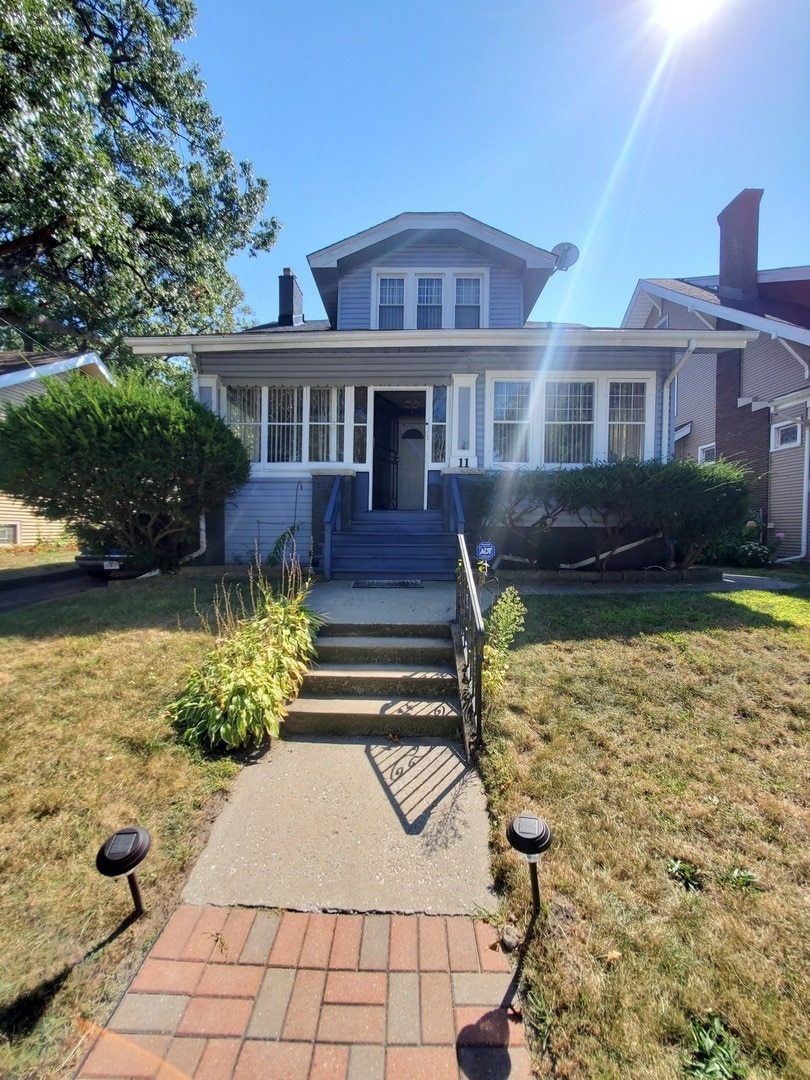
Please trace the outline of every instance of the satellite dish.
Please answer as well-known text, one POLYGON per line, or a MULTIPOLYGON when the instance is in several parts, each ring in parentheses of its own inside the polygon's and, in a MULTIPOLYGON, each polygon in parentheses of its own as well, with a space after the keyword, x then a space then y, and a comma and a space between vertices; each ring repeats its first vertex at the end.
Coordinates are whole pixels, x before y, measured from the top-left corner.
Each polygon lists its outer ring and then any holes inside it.
POLYGON ((579 256, 579 250, 573 243, 559 243, 552 249, 552 253, 556 258, 556 270, 566 270, 575 264, 579 256))

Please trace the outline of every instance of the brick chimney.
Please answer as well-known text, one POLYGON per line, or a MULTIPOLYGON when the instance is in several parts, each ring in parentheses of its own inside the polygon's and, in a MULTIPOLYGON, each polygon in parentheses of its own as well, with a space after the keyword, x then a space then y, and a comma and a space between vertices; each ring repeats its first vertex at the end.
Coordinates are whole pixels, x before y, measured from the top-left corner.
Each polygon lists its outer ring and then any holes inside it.
POLYGON ((303 298, 302 292, 293 273, 290 268, 283 268, 283 274, 279 276, 279 308, 278 325, 283 326, 296 326, 301 324, 304 320, 302 308, 303 298))
POLYGON ((729 301, 752 301, 758 298, 757 276, 758 258, 759 205, 763 194, 763 189, 743 189, 717 217, 720 228, 719 280, 718 296, 729 301))

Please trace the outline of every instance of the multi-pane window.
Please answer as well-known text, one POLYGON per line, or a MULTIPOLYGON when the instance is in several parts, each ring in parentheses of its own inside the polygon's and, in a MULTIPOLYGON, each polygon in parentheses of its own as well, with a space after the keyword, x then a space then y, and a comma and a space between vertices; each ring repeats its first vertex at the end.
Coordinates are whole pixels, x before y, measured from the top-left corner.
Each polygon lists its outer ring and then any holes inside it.
POLYGON ((364 386, 356 386, 354 390, 353 445, 353 463, 363 464, 367 461, 368 439, 368 388, 364 386))
POLYGON ((545 406, 544 461, 549 464, 583 464, 593 461, 594 429, 594 382, 551 381, 546 383, 545 406))
POLYGON ((455 329, 476 329, 480 327, 481 279, 477 277, 457 277, 455 281, 455 329))
POLYGON ((312 387, 310 391, 309 414, 309 462, 337 462, 343 460, 344 425, 345 421, 345 390, 341 387, 312 387))
POLYGON ((494 382, 493 415, 493 462, 498 463, 525 463, 529 461, 528 455, 532 390, 532 381, 511 380, 494 382))
POLYGON ((416 329, 440 329, 442 325, 442 279, 438 277, 418 277, 417 282, 417 294, 416 329))
POLYGON ((380 330, 400 330, 404 328, 405 280, 401 277, 381 277, 379 281, 379 304, 378 325, 380 330))
POLYGON ((258 462, 260 458, 260 423, 261 387, 229 386, 226 391, 225 422, 244 445, 251 462, 258 462))
POLYGON ((12 524, 0 523, 0 544, 5 545, 15 545, 17 542, 17 524, 12 524))
POLYGON ((645 425, 646 384, 637 382, 611 382, 609 390, 608 433, 608 461, 613 462, 629 458, 641 460, 643 456, 645 425))
POLYGON ((268 387, 267 460, 271 463, 292 462, 302 462, 303 440, 303 387, 268 387))
POLYGON ((436 385, 433 387, 432 404, 431 446, 431 463, 438 464, 445 463, 447 456, 447 385, 436 385))

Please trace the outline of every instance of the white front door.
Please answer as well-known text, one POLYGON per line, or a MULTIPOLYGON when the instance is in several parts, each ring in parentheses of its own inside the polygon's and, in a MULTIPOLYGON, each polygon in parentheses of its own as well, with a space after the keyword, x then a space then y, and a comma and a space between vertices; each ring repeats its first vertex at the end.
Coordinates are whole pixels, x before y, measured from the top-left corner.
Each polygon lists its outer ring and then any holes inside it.
POLYGON ((398 487, 397 510, 424 510, 425 464, 425 419, 417 420, 401 416, 398 422, 399 431, 398 438, 398 487))

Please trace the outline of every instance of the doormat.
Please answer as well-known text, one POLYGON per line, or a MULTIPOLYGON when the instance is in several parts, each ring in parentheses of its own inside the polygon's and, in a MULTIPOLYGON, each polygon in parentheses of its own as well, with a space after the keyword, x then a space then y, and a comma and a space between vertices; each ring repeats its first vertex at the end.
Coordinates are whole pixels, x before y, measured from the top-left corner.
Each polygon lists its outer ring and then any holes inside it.
POLYGON ((353 584, 352 588, 371 589, 409 589, 424 588, 421 579, 370 579, 368 580, 356 580, 353 584))

